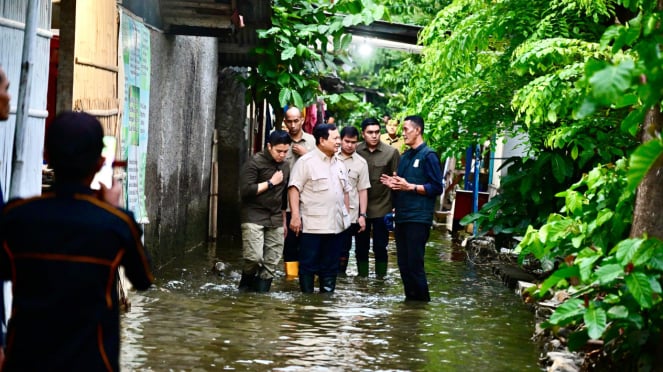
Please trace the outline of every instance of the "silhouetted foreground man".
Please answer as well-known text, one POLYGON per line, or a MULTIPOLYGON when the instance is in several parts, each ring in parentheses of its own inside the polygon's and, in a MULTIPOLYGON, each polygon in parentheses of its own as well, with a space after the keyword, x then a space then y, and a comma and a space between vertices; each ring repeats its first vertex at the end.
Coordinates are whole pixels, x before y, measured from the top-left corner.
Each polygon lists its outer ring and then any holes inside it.
POLYGON ((13 280, 12 316, 9 323, 4 371, 37 371, 58 370, 81 371, 119 370, 120 333, 118 292, 116 288, 118 266, 122 265, 129 280, 139 290, 146 290, 153 281, 148 255, 141 242, 141 230, 130 212, 119 208, 120 185, 116 182, 110 190, 103 187, 99 194, 95 194, 88 186, 103 163, 101 155, 103 131, 98 119, 84 113, 67 112, 58 116, 47 130, 45 141, 46 157, 55 174, 54 190, 38 197, 10 201, 5 207, 0 224, 0 235, 3 245, 0 255, 0 278, 13 280))

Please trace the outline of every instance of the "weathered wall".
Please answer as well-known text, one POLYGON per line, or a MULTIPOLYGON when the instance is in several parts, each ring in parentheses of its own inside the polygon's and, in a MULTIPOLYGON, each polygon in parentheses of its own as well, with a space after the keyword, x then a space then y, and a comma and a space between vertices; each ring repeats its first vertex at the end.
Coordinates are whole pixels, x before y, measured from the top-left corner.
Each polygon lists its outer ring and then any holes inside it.
POLYGON ((226 67, 219 70, 216 118, 216 125, 219 135, 219 224, 220 238, 226 241, 241 239, 239 216, 240 201, 239 190, 239 171, 247 156, 247 106, 245 102, 246 87, 236 79, 237 74, 242 74, 247 69, 226 67))
POLYGON ((217 80, 218 52, 216 39, 210 38, 166 35, 159 32, 151 32, 151 81, 149 138, 146 177, 146 193, 149 222, 145 229, 145 241, 153 256, 154 266, 158 268, 206 241, 208 228, 208 211, 212 138, 215 125, 215 110, 217 94, 217 80))

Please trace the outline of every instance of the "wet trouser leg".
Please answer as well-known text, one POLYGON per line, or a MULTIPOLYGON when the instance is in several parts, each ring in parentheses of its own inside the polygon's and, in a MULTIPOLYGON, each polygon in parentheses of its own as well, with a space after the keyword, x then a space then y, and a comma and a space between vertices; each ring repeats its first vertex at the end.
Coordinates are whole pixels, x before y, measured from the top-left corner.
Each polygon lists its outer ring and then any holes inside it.
POLYGON ((316 274, 320 277, 320 282, 328 285, 333 284, 327 292, 333 291, 339 267, 340 255, 342 243, 344 237, 343 233, 335 234, 317 234, 301 233, 300 263, 299 272, 301 281, 303 276, 306 280, 316 274))
POLYGON ((249 274, 257 274, 262 264, 264 243, 264 234, 263 227, 259 225, 251 223, 241 223, 242 238, 243 262, 242 272, 249 274))
POLYGON ((283 260, 286 262, 299 260, 300 238, 294 231, 290 229, 291 213, 287 211, 286 216, 286 223, 288 227, 288 231, 284 241, 283 254, 283 260))
POLYGON ((343 239, 340 257, 339 268, 339 274, 345 274, 348 264, 349 256, 351 249, 353 236, 356 235, 359 228, 359 224, 353 223, 350 227, 343 232, 343 239))
POLYGON ((367 277, 368 275, 370 242, 372 226, 369 219, 368 221, 367 219, 364 231, 357 233, 355 240, 355 255, 357 263, 358 272, 358 276, 363 277, 367 277))
POLYGON ((281 259, 283 249, 284 239, 283 226, 272 228, 264 228, 264 248, 262 268, 259 273, 260 278, 265 279, 270 279, 274 277, 276 272, 277 267, 281 259))
POLYGON ((251 223, 241 223, 242 241, 242 250, 243 256, 242 275, 239 286, 239 290, 248 290, 253 289, 254 284, 262 263, 264 240, 264 234, 263 227, 259 225, 251 223))
POLYGON ((284 240, 283 249, 283 260, 285 264, 286 275, 297 275, 296 269, 299 259, 300 237, 294 231, 290 229, 291 213, 287 211, 286 216, 286 225, 288 229, 287 234, 284 240))
POLYGON ((426 276, 424 269, 424 260, 425 246, 430 233, 430 225, 419 223, 398 223, 395 228, 395 234, 397 250, 397 256, 400 273, 403 283, 406 300, 426 301, 430 301, 430 296, 426 276))
POLYGON ((375 259, 376 268, 380 267, 380 272, 375 273, 383 277, 386 273, 388 259, 387 248, 389 237, 389 232, 382 216, 378 218, 369 218, 366 222, 366 229, 357 235, 356 242, 356 257, 360 276, 367 276, 368 270, 369 251, 371 243, 371 236, 373 241, 373 251, 375 259), (366 267, 366 274, 362 275, 363 267, 366 267))
POLYGON ((375 261, 375 272, 377 277, 381 277, 386 276, 388 259, 387 248, 389 240, 389 230, 388 230, 383 217, 380 218, 372 219, 371 220, 373 227, 373 249, 375 261))

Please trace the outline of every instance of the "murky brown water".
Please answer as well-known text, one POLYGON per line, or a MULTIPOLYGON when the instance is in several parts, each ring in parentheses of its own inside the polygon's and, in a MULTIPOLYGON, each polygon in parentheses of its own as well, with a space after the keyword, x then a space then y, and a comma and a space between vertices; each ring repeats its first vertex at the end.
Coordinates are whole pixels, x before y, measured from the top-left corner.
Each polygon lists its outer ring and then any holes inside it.
POLYGON ((490 274, 489 269, 450 259, 464 258, 464 253, 452 251, 449 238, 434 231, 428 246, 426 264, 432 300, 429 304, 404 303, 401 283, 395 263, 395 247, 391 246, 389 276, 383 280, 355 277, 355 265, 349 267, 350 277, 339 278, 335 294, 299 294, 298 284, 283 277, 276 278, 269 294, 244 294, 237 291, 240 272, 240 249, 224 247, 223 241, 192 253, 158 276, 157 290, 131 294, 132 308, 123 318, 122 370, 256 371, 540 371, 537 348, 530 340, 533 330, 533 315, 514 294, 490 274), (219 274, 210 271, 215 261, 226 262, 226 268, 219 274))

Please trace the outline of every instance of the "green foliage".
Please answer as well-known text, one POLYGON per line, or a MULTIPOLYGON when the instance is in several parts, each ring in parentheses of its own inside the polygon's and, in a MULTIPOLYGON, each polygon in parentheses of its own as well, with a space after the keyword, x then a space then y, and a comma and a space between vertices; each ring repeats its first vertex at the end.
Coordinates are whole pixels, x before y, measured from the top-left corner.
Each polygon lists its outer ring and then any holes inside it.
POLYGON ((290 104, 300 107, 310 104, 321 94, 318 81, 322 75, 336 73, 337 66, 336 59, 347 60, 347 50, 352 39, 350 34, 343 32, 346 27, 363 23, 368 24, 382 17, 385 7, 375 5, 372 0, 343 0, 332 2, 278 0, 273 2, 272 26, 265 30, 259 30, 258 34, 263 43, 253 51, 257 55, 258 65, 252 70, 245 82, 249 89, 249 99, 261 100, 266 99, 275 107, 281 107, 290 104))
MULTIPOLYGON (((646 237, 628 238, 633 210, 635 188, 627 186, 633 176, 625 159, 612 164, 595 168, 567 190, 558 194, 565 202, 560 214, 551 214, 547 223, 539 229, 529 228, 519 247, 521 260, 531 255, 541 260, 552 260, 556 257, 564 257, 563 264, 540 287, 538 294, 544 296, 552 287, 565 287, 574 282, 570 290, 574 297, 558 308, 550 319, 548 326, 584 325, 578 332, 592 339, 602 339, 618 359, 630 354, 636 360, 658 341, 663 323, 663 310, 660 279, 663 274, 663 240, 646 237)), ((643 155, 635 151, 631 157, 631 163, 643 155)), ((638 171, 640 178, 644 176, 645 171, 638 171)), ((584 346, 584 342, 578 342, 577 348, 584 346)))
POLYGON ((541 226, 545 221, 547 215, 558 210, 563 205, 563 201, 553 196, 570 185, 575 177, 581 172, 564 152, 558 150, 542 152, 534 159, 514 157, 507 160, 502 167, 508 167, 508 174, 501 179, 501 192, 494 197, 477 212, 466 216, 459 222, 463 225, 476 222, 483 233, 489 230, 495 234, 508 234, 523 235, 529 225, 541 226))
POLYGON ((544 143, 552 130, 564 126, 563 119, 568 118, 582 98, 583 91, 574 85, 584 74, 583 65, 585 61, 600 54, 599 37, 605 28, 602 23, 614 13, 614 1, 577 2, 568 0, 546 1, 511 0, 496 2, 481 2, 466 0, 457 0, 440 12, 431 24, 422 31, 420 38, 425 47, 422 60, 408 87, 409 112, 421 112, 431 127, 427 135, 428 143, 442 153, 450 154, 459 153, 471 144, 514 131, 527 131, 532 143, 544 143))
MULTIPOLYGON (((573 185, 582 175, 590 172, 595 164, 602 164, 612 163, 631 153, 635 144, 632 137, 615 132, 614 124, 607 120, 596 121, 593 126, 585 125, 562 127, 552 132, 536 158, 510 158, 501 167, 508 169, 507 175, 501 178, 501 191, 487 203, 476 213, 470 214, 461 220, 461 224, 476 222, 482 232, 491 231, 495 234, 506 234, 523 235, 529 225, 540 226, 546 222, 549 215, 561 209, 564 205, 564 200, 554 196, 573 185)), ((570 196, 575 197, 577 192, 570 196)))

